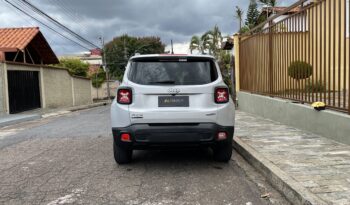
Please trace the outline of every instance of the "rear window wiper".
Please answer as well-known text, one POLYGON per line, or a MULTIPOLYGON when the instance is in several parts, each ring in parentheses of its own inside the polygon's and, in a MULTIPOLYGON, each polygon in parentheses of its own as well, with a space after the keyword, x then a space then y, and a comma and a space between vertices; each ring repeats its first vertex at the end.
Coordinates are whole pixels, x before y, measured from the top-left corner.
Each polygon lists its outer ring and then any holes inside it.
POLYGON ((174 81, 168 80, 166 81, 155 81, 149 83, 151 84, 173 84, 177 83, 174 81))

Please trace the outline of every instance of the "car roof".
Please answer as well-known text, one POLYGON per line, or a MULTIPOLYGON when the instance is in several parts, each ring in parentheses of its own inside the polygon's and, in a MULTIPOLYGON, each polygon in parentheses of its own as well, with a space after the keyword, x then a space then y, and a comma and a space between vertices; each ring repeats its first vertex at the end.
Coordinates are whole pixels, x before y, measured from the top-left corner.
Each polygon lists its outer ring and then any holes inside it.
POLYGON ((149 54, 145 55, 136 55, 130 58, 130 60, 141 58, 170 58, 168 57, 175 58, 179 57, 184 58, 205 58, 216 59, 213 56, 209 55, 202 55, 184 54, 149 54))

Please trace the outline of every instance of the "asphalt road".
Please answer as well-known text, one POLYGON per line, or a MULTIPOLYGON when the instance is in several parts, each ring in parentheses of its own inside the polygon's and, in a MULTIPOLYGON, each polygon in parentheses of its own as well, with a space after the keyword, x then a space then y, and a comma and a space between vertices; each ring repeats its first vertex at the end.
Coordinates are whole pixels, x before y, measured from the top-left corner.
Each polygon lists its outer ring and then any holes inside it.
POLYGON ((131 165, 118 166, 113 159, 112 150, 112 138, 110 130, 109 113, 109 107, 99 107, 94 109, 71 113, 63 116, 43 119, 16 125, 0 129, 0 204, 131 204, 224 204, 241 205, 288 204, 278 193, 266 183, 265 179, 250 166, 236 153, 228 164, 213 162, 210 150, 201 149, 184 151, 135 151, 134 156, 134 161, 131 165))

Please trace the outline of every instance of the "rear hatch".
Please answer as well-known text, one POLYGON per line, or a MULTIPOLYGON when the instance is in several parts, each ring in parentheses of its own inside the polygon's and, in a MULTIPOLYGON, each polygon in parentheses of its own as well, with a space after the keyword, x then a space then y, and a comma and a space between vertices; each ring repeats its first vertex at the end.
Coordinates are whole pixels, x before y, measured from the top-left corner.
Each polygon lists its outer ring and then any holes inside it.
POLYGON ((140 123, 189 123, 216 122, 217 106, 214 101, 214 89, 219 82, 219 75, 215 63, 212 58, 178 57, 154 57, 152 58, 138 58, 133 60, 130 64, 130 68, 128 74, 128 84, 133 90, 133 102, 129 107, 130 119, 133 124, 140 123))

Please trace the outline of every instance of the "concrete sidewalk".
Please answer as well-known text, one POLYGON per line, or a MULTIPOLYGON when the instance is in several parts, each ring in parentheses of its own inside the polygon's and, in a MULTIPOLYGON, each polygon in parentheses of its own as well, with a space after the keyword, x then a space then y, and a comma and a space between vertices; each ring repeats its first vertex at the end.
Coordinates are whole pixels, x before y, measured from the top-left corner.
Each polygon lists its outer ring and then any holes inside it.
POLYGON ((236 134, 234 145, 236 150, 246 158, 252 165, 263 173, 274 187, 282 193, 294 204, 350 204, 350 146, 333 141, 311 133, 306 132, 269 120, 243 112, 237 110, 236 121, 236 134))
POLYGON ((41 117, 41 115, 36 113, 37 114, 23 114, 5 115, 1 115, 0 118, 0 128, 3 127, 14 124, 22 122, 34 120, 42 118, 41 117))
POLYGON ((100 102, 87 105, 78 106, 65 108, 57 109, 51 109, 45 110, 37 109, 39 110, 30 111, 18 114, 5 115, 1 115, 0 118, 0 128, 3 127, 23 122, 28 121, 34 120, 42 118, 52 117, 61 115, 76 111, 102 106, 108 104, 107 100, 106 102, 100 102))

